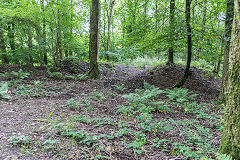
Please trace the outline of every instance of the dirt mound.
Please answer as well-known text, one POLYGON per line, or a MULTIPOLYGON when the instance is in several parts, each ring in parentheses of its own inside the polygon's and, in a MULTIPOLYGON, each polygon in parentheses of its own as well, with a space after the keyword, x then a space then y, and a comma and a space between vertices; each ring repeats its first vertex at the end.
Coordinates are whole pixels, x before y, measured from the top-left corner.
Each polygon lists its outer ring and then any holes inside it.
MULTIPOLYGON (((79 62, 77 63, 71 60, 64 60, 61 65, 61 71, 63 71, 72 74, 70 73, 75 74, 84 74, 88 72, 90 65, 88 62, 79 62)), ((105 77, 109 75, 113 68, 113 66, 106 63, 103 63, 99 64, 99 66, 100 74, 105 77)))
MULTIPOLYGON (((125 83, 130 89, 143 88, 144 84, 142 83, 147 82, 160 88, 161 89, 171 88, 183 77, 185 68, 181 65, 177 65, 179 66, 158 66, 154 68, 149 70, 145 70, 145 72, 141 72, 141 74, 136 75, 125 80, 125 83)), ((219 92, 220 86, 220 78, 206 71, 201 69, 197 69, 196 67, 191 67, 190 71, 190 75, 183 87, 189 89, 189 91, 193 91, 194 93, 199 94, 199 98, 203 101, 211 99, 212 100, 217 100, 219 92)))
MULTIPOLYGON (((144 82, 147 82, 161 89, 171 88, 181 79, 184 74, 185 67, 183 65, 167 66, 158 66, 154 68, 149 67, 144 69, 139 69, 133 66, 127 66, 123 64, 109 65, 111 64, 101 63, 99 66, 100 73, 103 79, 99 81, 100 85, 103 81, 103 87, 109 87, 112 85, 119 85, 124 84, 128 88, 128 92, 131 92, 137 88, 144 88, 144 82)), ((195 67, 191 67, 190 71, 190 75, 183 87, 188 89, 199 95, 200 100, 217 100, 219 92, 220 84, 220 78, 215 76, 215 75, 204 70, 195 67)), ((25 66, 15 65, 0 65, 0 73, 3 73, 13 71, 18 71, 19 69, 23 69, 23 71, 31 71, 32 73, 28 79, 40 79, 48 76, 47 69, 46 67, 36 67, 30 68, 25 66)), ((79 62, 77 63, 71 60, 66 60, 61 63, 61 66, 59 71, 63 73, 63 75, 70 74, 86 74, 89 69, 89 62, 79 62)))

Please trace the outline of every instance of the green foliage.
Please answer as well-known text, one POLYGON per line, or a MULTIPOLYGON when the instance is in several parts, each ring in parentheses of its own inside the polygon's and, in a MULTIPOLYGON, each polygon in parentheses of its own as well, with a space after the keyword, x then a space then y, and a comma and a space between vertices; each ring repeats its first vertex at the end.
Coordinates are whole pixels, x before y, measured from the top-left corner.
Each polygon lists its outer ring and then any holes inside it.
POLYGON ((167 151, 166 141, 167 142, 171 141, 167 139, 162 139, 156 138, 152 140, 154 143, 152 145, 157 148, 161 148, 161 151, 164 151, 162 152, 167 151))
POLYGON ((101 51, 100 54, 100 58, 106 60, 107 60, 107 56, 109 56, 109 59, 112 61, 116 61, 114 62, 121 61, 123 58, 124 60, 124 54, 121 52, 117 51, 113 52, 107 51, 101 51))
POLYGON ((75 81, 80 80, 78 81, 84 80, 88 78, 88 75, 86 74, 79 74, 75 75, 66 75, 65 77, 66 79, 77 80, 75 81))
POLYGON ((32 82, 34 83, 27 84, 23 85, 25 84, 19 84, 17 88, 16 94, 19 95, 26 96, 37 97, 44 96, 48 95, 47 91, 43 88, 41 81, 37 80, 37 81, 32 82))
POLYGON ((135 92, 137 93, 131 93, 127 95, 123 95, 123 97, 128 99, 129 102, 132 106, 137 107, 137 106, 140 107, 141 105, 145 105, 147 102, 148 104, 154 101, 154 99, 156 99, 159 94, 163 93, 163 91, 161 90, 158 89, 160 88, 155 88, 155 87, 145 82, 144 83, 144 88, 146 89, 136 89, 135 92))
POLYGON ((104 93, 94 92, 93 96, 101 102, 105 102, 106 100, 106 99, 103 94, 104 93))
POLYGON ((73 118, 74 120, 79 122, 82 123, 84 123, 89 124, 93 121, 89 119, 86 117, 82 116, 78 115, 80 116, 74 116, 73 118))
POLYGON ((132 59, 124 59, 122 62, 127 65, 133 65, 139 68, 146 68, 148 66, 154 67, 158 65, 164 65, 166 62, 165 58, 166 59, 164 56, 158 57, 153 57, 147 56, 145 57, 139 57, 132 59))
POLYGON ((10 73, 20 79, 24 79, 30 76, 31 74, 28 72, 23 72, 23 70, 21 69, 17 72, 13 71, 10 73))
POLYGON ((8 94, 8 83, 6 82, 4 83, 0 83, 0 98, 7 99, 11 98, 8 94))
POLYGON ((122 85, 114 85, 112 86, 114 90, 121 92, 125 91, 127 89, 124 84, 120 84, 122 85))
POLYGON ((58 143, 60 143, 60 141, 56 139, 46 139, 48 140, 44 141, 43 145, 50 145, 50 146, 54 145, 58 143))
POLYGON ((16 78, 17 79, 22 79, 22 80, 29 77, 31 74, 30 72, 23 72, 23 70, 21 69, 17 72, 14 71, 10 72, 5 72, 3 75, 1 72, 0 76, 2 76, 6 78, 10 78, 12 76, 16 78))
POLYGON ((32 142, 32 138, 27 136, 22 135, 20 136, 13 136, 8 139, 8 141, 14 145, 14 146, 21 145, 28 145, 32 142))
POLYGON ((144 151, 144 145, 147 143, 146 136, 145 134, 139 131, 140 132, 134 132, 134 133, 136 137, 133 142, 130 143, 125 146, 128 148, 133 148, 134 150, 137 154, 141 154, 142 152, 143 149, 144 151))
POLYGON ((47 72, 50 77, 53 78, 62 79, 63 77, 62 73, 58 72, 51 72, 49 69, 47 72))
POLYGON ((217 153, 217 160, 233 160, 231 156, 229 155, 217 153))
POLYGON ((184 88, 174 88, 173 90, 167 89, 166 90, 167 96, 168 96, 170 101, 171 101, 175 100, 176 102, 181 103, 188 102, 189 100, 193 100, 195 96, 196 98, 197 94, 193 94, 192 95, 191 92, 188 92, 188 89, 184 88), (190 94, 191 94, 190 96, 189 94, 190 94))
POLYGON ((83 104, 82 104, 74 99, 75 98, 71 98, 71 100, 70 98, 64 106, 65 107, 67 107, 74 110, 80 110, 82 108, 83 104))

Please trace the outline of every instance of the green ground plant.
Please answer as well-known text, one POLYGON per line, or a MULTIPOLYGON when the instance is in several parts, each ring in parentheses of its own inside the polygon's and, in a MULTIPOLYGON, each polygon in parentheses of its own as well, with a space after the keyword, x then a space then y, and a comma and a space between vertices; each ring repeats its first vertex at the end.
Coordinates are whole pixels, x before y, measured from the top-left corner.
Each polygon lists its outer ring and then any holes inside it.
POLYGON ((112 88, 117 91, 122 92, 126 90, 127 89, 124 84, 120 84, 122 85, 113 85, 112 88))
POLYGON ((78 101, 73 98, 71 98, 71 100, 70 98, 64 106, 65 107, 67 107, 74 110, 81 110, 83 106, 83 104, 82 103, 78 101))
POLYGON ((94 97, 100 101, 102 103, 106 101, 106 99, 103 93, 98 92, 94 92, 93 97, 94 97))
MULTIPOLYGON (((128 99, 126 105, 119 106, 118 112, 122 113, 122 114, 131 118, 137 123, 137 127, 146 133, 159 134, 166 132, 171 132, 175 128, 181 128, 181 126, 185 126, 181 130, 180 137, 186 137, 186 144, 182 144, 177 142, 176 141, 174 146, 171 151, 171 155, 183 155, 187 158, 194 159, 208 158, 205 153, 217 153, 217 148, 212 145, 212 140, 213 136, 210 132, 210 128, 200 125, 201 119, 209 119, 209 124, 215 125, 215 124, 219 123, 219 119, 216 115, 212 115, 210 110, 204 106, 198 104, 193 100, 197 95, 190 92, 186 89, 179 88, 177 89, 162 91, 155 87, 144 82, 144 89, 136 89, 135 93, 131 93, 123 96, 123 97, 128 99), (155 121, 153 118, 153 114, 157 111, 162 114, 167 112, 170 114, 177 114, 179 111, 190 115, 195 115, 196 119, 190 122, 188 121, 177 121, 171 118, 167 121, 155 121), (163 101, 158 98, 158 94, 166 93, 166 96, 170 99, 163 101), (201 148, 197 151, 193 150, 192 147, 201 148), (181 109, 178 111, 172 111, 177 107, 181 109), (160 105, 162 109, 158 109, 160 105)), ((161 148, 162 151, 170 152, 168 146, 167 148, 166 143, 174 143, 169 140, 160 140, 156 138, 152 142, 154 147, 161 148)), ((134 148, 140 155, 141 153, 140 146, 144 148, 144 143, 139 143, 142 141, 139 139, 128 144, 128 146, 134 148)), ((223 126, 221 123, 218 127, 223 126)))
POLYGON ((192 94, 192 92, 189 92, 189 90, 185 88, 175 88, 171 90, 170 89, 166 89, 166 91, 164 92, 166 92, 168 97, 170 101, 175 101, 179 103, 184 103, 190 101, 188 100, 193 100, 195 96, 196 98, 197 94, 192 94))
POLYGON ((8 83, 6 82, 2 83, 0 83, 0 98, 7 99, 11 98, 9 94, 8 93, 8 83))
POLYGON ((9 72, 1 73, 0 72, 0 76, 7 78, 9 78, 13 76, 15 79, 22 79, 22 80, 29 77, 31 74, 30 72, 25 72, 21 69, 16 72, 14 71, 9 72))
POLYGON ((9 142, 14 146, 21 145, 25 145, 25 146, 30 144, 33 140, 31 137, 23 135, 19 136, 13 136, 8 139, 9 142))
POLYGON ((43 88, 42 83, 40 80, 37 80, 29 84, 24 84, 20 83, 17 88, 16 94, 18 95, 29 96, 34 97, 47 96, 48 94, 48 92, 43 88))
POLYGON ((18 72, 12 71, 11 74, 15 76, 19 79, 23 79, 27 78, 32 74, 28 72, 23 72, 23 71, 21 68, 18 72))

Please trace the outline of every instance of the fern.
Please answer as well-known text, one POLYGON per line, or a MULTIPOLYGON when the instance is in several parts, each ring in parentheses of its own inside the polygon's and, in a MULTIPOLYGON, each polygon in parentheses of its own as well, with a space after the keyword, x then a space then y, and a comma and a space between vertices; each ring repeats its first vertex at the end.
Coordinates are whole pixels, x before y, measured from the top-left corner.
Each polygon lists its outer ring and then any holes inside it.
POLYGON ((217 154, 217 160, 233 160, 233 158, 229 155, 218 153, 217 154))
POLYGON ((0 83, 0 97, 4 99, 9 99, 10 97, 8 94, 8 83, 6 82, 4 83, 0 83))
POLYGON ((162 93, 164 92, 161 90, 158 89, 160 88, 155 88, 155 86, 153 86, 147 83, 144 83, 144 88, 146 89, 136 89, 135 92, 137 93, 132 93, 125 95, 123 95, 123 98, 127 98, 131 104, 144 104, 148 103, 153 100, 157 98, 157 94, 158 95, 162 93))
POLYGON ((166 93, 169 95, 167 95, 170 101, 174 101, 174 100, 179 103, 183 103, 189 101, 189 100, 193 100, 195 96, 196 98, 197 94, 188 95, 192 93, 193 92, 189 92, 188 89, 184 88, 174 88, 173 90, 167 89, 166 88, 166 93))

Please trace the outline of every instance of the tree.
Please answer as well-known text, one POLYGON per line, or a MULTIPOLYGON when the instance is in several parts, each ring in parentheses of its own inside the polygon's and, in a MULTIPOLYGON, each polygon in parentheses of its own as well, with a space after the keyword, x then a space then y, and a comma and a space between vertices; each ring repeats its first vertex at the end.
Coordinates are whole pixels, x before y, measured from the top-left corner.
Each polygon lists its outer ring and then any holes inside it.
POLYGON ((44 64, 47 65, 48 63, 46 48, 46 23, 45 12, 45 8, 44 3, 45 3, 44 1, 46 0, 41 0, 40 3, 43 17, 42 20, 42 25, 43 39, 43 52, 44 60, 44 64))
POLYGON ((189 75, 191 62, 192 52, 192 32, 190 22, 191 14, 190 16, 191 11, 190 13, 191 0, 186 0, 186 13, 185 11, 186 16, 186 20, 187 32, 187 36, 188 50, 187 50, 188 52, 187 63, 184 75, 182 79, 175 85, 175 87, 179 87, 183 86, 186 81, 187 80, 189 75))
POLYGON ((224 57, 223 70, 221 86, 219 97, 219 101, 224 101, 225 94, 226 90, 228 75, 229 56, 230 43, 231 39, 232 24, 234 11, 234 0, 227 0, 227 6, 226 15, 225 26, 224 43, 225 48, 224 51, 224 57))
POLYGON ((220 153, 231 155, 233 159, 239 159, 240 155, 240 100, 240 47, 240 0, 235 0, 234 3, 235 7, 234 11, 235 11, 234 15, 233 26, 232 38, 231 43, 229 55, 229 62, 228 73, 227 88, 226 105, 225 122, 223 134, 221 141, 220 148, 220 153))
POLYGON ((6 49, 4 37, 3 32, 3 31, 2 27, 3 29, 2 20, 0 16, 0 52, 2 63, 8 64, 9 62, 8 58, 6 54, 6 49))
MULTIPOLYGON (((107 46, 106 51, 110 51, 111 35, 112 18, 113 12, 113 8, 115 1, 116 0, 111 0, 109 1, 109 5, 108 6, 107 0, 105 0, 105 4, 106 8, 105 6, 107 13, 107 23, 108 21, 107 25, 108 23, 107 27, 108 25, 107 40, 107 46)), ((110 60, 109 54, 107 54, 107 60, 110 60)))
POLYGON ((90 78, 94 79, 98 79, 100 76, 100 72, 98 68, 98 62, 97 62, 99 50, 99 28, 100 10, 100 5, 99 0, 92 0, 92 4, 90 18, 90 33, 89 48, 90 66, 89 70, 89 74, 90 78))
POLYGON ((29 49, 28 55, 26 59, 27 63, 29 66, 33 66, 33 58, 31 54, 32 52, 33 45, 32 38, 32 34, 31 27, 28 27, 27 36, 28 34, 28 40, 27 44, 29 49))
POLYGON ((174 42, 174 33, 175 31, 174 22, 175 6, 175 0, 171 0, 170 3, 170 28, 169 43, 169 47, 168 62, 169 64, 173 64, 174 62, 173 58, 174 50, 173 46, 174 42))

